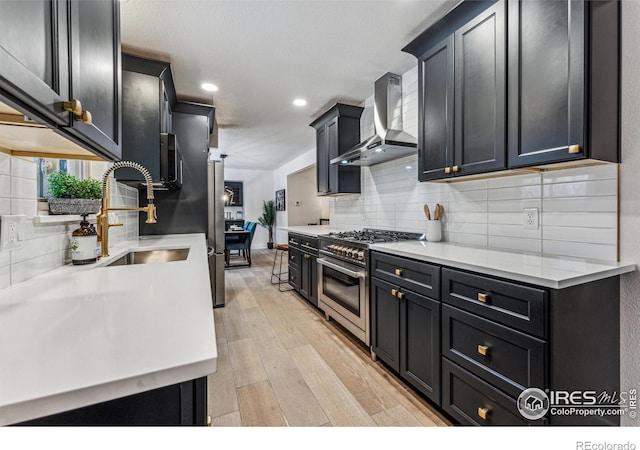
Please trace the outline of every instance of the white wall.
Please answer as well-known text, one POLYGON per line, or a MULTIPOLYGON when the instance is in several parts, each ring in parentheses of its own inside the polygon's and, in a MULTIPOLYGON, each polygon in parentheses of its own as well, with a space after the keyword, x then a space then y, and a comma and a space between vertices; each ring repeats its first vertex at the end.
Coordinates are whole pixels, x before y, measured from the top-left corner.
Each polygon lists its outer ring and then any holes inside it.
MULTIPOLYGON (((640 2, 622 2, 622 163, 620 167, 620 227, 621 259, 640 263, 640 178, 638 174, 640 170, 640 106, 640 52, 638 45, 640 38, 640 2)), ((620 345, 621 359, 621 391, 640 386, 640 310, 640 272, 636 272, 621 277, 621 341, 620 345)), ((639 426, 639 420, 623 417, 622 424, 639 426)))
POLYGON ((316 168, 314 166, 309 168, 288 176, 286 195, 286 203, 288 222, 289 225, 306 225, 310 223, 318 223, 322 213, 322 197, 317 196, 316 168))
MULTIPOLYGON (((33 223, 38 210, 37 187, 37 167, 33 160, 12 157, 0 152, 0 215, 11 214, 22 214, 26 216, 26 237, 21 249, 0 252, 0 289, 21 282, 70 263, 70 234, 79 226, 79 222, 74 224, 46 224, 33 223)), ((131 239, 138 236, 138 221, 136 212, 120 213, 117 218, 126 226, 113 228, 110 232, 110 246, 114 246, 125 239, 131 239)), ((138 207, 137 189, 116 183, 111 183, 112 206, 138 207)), ((92 177, 97 178, 96 174, 90 171, 92 177)))
MULTIPOLYGON (((313 148, 286 164, 273 171, 273 182, 274 190, 287 189, 287 178, 289 175, 308 168, 316 164, 316 149, 313 148)), ((287 211, 283 211, 276 214, 276 234, 274 238, 274 242, 287 242, 287 232, 277 228, 289 225, 288 223, 287 211)))
MULTIPOLYGON (((275 200, 275 192, 272 171, 262 170, 249 170, 229 168, 225 167, 225 180, 243 181, 244 220, 255 222, 262 214, 263 200, 275 200)), ((254 249, 267 248, 268 234, 266 229, 258 225, 253 239, 252 248, 254 249)))

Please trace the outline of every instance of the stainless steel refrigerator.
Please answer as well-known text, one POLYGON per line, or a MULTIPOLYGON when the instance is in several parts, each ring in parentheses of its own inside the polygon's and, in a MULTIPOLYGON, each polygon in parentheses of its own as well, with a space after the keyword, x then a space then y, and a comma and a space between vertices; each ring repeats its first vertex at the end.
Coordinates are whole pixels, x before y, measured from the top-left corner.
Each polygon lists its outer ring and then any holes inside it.
POLYGON ((207 234, 208 246, 208 256, 213 307, 220 307, 225 305, 225 278, 224 251, 225 247, 224 226, 224 165, 223 161, 208 161, 207 181, 208 207, 208 230, 207 234))

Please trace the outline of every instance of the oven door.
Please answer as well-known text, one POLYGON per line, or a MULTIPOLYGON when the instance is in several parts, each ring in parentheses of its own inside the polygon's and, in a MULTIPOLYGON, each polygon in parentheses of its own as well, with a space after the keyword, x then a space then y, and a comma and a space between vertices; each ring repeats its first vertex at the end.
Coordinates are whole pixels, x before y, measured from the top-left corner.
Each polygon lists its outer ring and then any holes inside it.
MULTIPOLYGON (((319 275, 318 280, 318 296, 321 309, 323 304, 336 312, 358 328, 365 334, 368 329, 368 322, 367 284, 365 268, 359 267, 336 260, 325 258, 317 259, 319 275)), ((344 327, 349 327, 343 323, 344 327)))

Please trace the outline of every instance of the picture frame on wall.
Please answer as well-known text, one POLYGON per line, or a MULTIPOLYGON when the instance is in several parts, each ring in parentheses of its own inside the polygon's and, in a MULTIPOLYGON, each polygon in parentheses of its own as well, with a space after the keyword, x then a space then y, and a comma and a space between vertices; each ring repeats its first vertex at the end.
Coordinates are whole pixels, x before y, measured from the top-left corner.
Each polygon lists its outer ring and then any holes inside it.
POLYGON ((285 211, 286 209, 285 193, 285 189, 282 189, 275 192, 275 197, 276 211, 285 211))

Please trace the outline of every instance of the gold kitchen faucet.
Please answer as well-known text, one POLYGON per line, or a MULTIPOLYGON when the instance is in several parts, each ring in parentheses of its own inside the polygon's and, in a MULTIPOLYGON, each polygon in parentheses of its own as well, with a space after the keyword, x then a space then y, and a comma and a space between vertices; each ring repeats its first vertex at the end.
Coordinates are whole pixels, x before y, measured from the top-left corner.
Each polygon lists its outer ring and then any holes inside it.
POLYGON ((108 215, 109 211, 142 211, 147 213, 147 218, 146 223, 157 223, 157 211, 154 202, 152 179, 148 170, 141 165, 131 161, 119 161, 105 171, 102 177, 102 206, 101 211, 97 218, 98 233, 101 238, 101 257, 109 256, 108 249, 108 232, 110 227, 119 226, 123 226, 122 223, 109 224, 108 219, 108 215), (121 168, 132 168, 137 170, 145 176, 148 204, 146 207, 133 208, 119 207, 114 208, 110 207, 109 176, 112 172, 121 168))

